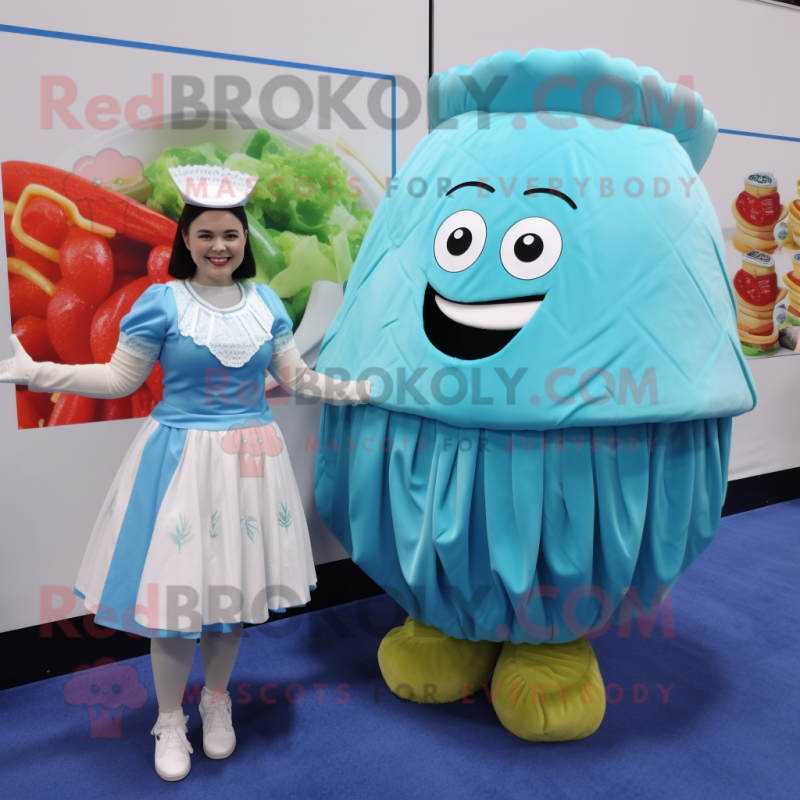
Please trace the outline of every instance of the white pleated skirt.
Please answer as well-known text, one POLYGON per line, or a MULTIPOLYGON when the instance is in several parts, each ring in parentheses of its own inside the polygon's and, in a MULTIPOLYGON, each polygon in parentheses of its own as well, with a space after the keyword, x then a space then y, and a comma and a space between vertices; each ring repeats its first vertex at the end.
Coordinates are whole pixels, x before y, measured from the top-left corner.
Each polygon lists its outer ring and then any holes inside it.
POLYGON ((219 431, 170 428, 149 417, 130 447, 111 486, 93 530, 74 589, 100 624, 152 637, 173 636, 192 638, 205 631, 231 631, 245 623, 266 622, 270 612, 307 603, 317 580, 302 502, 277 423, 219 431))

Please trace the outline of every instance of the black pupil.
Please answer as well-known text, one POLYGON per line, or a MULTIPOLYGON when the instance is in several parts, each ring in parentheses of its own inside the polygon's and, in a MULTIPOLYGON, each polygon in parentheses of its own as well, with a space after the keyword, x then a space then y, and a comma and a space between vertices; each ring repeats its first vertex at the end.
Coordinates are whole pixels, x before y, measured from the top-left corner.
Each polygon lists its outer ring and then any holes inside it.
POLYGON ((530 262, 534 261, 542 254, 544 247, 544 243, 541 237, 536 234, 531 233, 527 233, 517 239, 514 246, 514 252, 516 257, 523 262, 530 262))
POLYGON ((470 230, 464 227, 460 227, 451 233, 447 241, 447 249, 450 254, 454 256, 461 256, 468 250, 472 243, 473 238, 470 230))

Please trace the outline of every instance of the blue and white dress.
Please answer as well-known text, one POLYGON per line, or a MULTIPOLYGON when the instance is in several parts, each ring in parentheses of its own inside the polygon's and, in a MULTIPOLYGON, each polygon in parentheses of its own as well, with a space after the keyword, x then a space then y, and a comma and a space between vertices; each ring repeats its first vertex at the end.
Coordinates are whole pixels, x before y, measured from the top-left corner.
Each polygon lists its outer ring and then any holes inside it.
POLYGON ((242 284, 242 300, 231 308, 219 309, 204 301, 186 280, 148 287, 121 323, 120 349, 163 366, 164 395, 132 443, 111 486, 92 533, 74 589, 100 624, 146 636, 196 638, 204 631, 230 631, 247 623, 263 623, 271 611, 307 603, 317 578, 301 499, 281 435, 265 398, 265 372, 274 356, 293 346, 291 323, 279 298, 266 285, 242 284))

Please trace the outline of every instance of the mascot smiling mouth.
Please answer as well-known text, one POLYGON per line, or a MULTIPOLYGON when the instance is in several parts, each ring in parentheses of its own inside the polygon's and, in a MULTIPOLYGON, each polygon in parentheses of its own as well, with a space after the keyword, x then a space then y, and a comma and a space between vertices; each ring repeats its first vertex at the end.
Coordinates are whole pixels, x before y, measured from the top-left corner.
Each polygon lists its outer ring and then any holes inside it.
POLYGON ((543 294, 474 303, 455 302, 444 297, 429 284, 426 289, 423 306, 423 325, 425 333, 433 346, 446 355, 463 360, 474 360, 494 355, 507 345, 536 312, 544 299, 543 294))

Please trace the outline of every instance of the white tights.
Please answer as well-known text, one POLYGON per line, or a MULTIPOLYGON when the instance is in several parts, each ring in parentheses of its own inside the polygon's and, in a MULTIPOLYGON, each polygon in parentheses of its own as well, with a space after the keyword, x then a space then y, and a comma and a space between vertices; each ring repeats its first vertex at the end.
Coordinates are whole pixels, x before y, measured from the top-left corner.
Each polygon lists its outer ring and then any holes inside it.
MULTIPOLYGON (((180 709, 184 690, 194 658, 196 641, 192 639, 172 638, 151 638, 151 660, 156 691, 160 713, 180 709)), ((226 690, 238 652, 242 635, 242 628, 228 633, 203 632, 200 639, 201 654, 205 675, 205 684, 208 690, 222 692, 226 690)))

